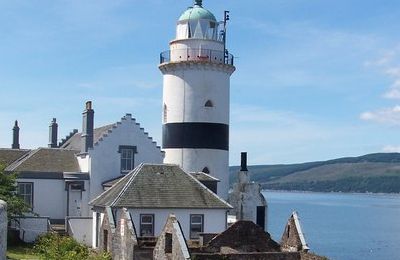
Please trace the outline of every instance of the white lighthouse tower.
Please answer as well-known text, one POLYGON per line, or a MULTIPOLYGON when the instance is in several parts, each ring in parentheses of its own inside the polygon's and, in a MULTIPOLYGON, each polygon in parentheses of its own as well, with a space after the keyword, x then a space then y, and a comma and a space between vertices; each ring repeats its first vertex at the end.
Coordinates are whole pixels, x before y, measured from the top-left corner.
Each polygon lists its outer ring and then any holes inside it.
POLYGON ((162 53, 159 67, 163 75, 163 148, 165 152, 165 163, 179 164, 187 172, 204 172, 220 180, 217 193, 223 198, 227 199, 229 184, 229 131, 230 89, 230 77, 235 70, 233 62, 233 57, 226 49, 226 31, 227 11, 223 22, 218 22, 213 14, 204 8, 201 0, 196 0, 194 6, 185 11, 178 20, 176 34, 176 38, 170 42, 170 50, 162 53))

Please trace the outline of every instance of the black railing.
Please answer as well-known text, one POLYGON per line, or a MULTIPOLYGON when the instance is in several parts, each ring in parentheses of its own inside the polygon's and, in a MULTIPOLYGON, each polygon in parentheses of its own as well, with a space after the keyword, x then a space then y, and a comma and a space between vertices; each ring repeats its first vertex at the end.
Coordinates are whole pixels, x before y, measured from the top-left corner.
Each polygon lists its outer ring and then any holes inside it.
POLYGON ((176 49, 178 50, 173 50, 162 52, 160 55, 160 64, 172 62, 191 61, 200 61, 221 64, 234 65, 234 56, 227 52, 213 50, 207 49, 176 49))

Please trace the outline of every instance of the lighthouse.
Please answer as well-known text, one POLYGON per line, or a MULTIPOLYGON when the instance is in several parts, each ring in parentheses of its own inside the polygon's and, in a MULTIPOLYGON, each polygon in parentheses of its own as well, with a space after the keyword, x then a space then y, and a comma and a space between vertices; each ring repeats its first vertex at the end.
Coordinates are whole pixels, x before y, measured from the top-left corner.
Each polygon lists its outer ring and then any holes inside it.
POLYGON ((226 11, 224 21, 218 22, 214 15, 204 7, 201 0, 196 0, 193 6, 184 11, 177 22, 176 33, 176 38, 170 42, 170 50, 161 53, 159 68, 163 75, 163 113, 162 117, 163 127, 163 148, 165 152, 164 164, 179 164, 186 172, 203 172, 219 180, 217 190, 217 194, 226 199, 228 195, 229 183, 229 122, 230 100, 230 77, 235 70, 233 56, 226 50, 226 22, 229 18, 226 11))

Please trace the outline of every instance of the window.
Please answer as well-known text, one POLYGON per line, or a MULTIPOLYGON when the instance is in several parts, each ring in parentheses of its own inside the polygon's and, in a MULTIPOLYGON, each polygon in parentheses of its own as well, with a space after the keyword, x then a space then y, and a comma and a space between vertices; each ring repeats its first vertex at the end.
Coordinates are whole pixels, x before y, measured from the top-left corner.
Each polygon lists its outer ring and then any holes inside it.
POLYGON ((134 169, 134 154, 137 153, 136 147, 134 146, 120 146, 119 151, 121 155, 121 172, 123 173, 127 173, 134 169))
POLYGON ((140 236, 143 237, 153 237, 154 235, 154 215, 150 214, 142 214, 144 215, 140 215, 140 236))
POLYGON ((167 113, 168 113, 168 109, 166 104, 164 104, 163 111, 163 119, 164 123, 166 123, 168 118, 167 113))
POLYGON ((201 215, 197 214, 195 215, 190 215, 190 238, 193 239, 197 239, 199 238, 199 234, 203 232, 204 228, 204 215, 201 215))
POLYGON ((209 100, 205 103, 205 107, 214 107, 214 106, 211 100, 209 100))
POLYGON ((17 190, 18 195, 24 200, 26 204, 33 208, 33 183, 18 183, 17 190))

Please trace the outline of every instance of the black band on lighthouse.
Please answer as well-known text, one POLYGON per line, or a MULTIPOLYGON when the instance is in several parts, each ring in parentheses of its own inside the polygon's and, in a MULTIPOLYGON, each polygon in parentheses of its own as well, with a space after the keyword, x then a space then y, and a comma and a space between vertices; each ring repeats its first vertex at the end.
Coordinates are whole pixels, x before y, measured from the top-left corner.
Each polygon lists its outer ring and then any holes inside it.
POLYGON ((171 123, 163 125, 163 149, 184 148, 207 149, 227 150, 228 152, 229 148, 229 126, 225 124, 209 123, 171 123))

